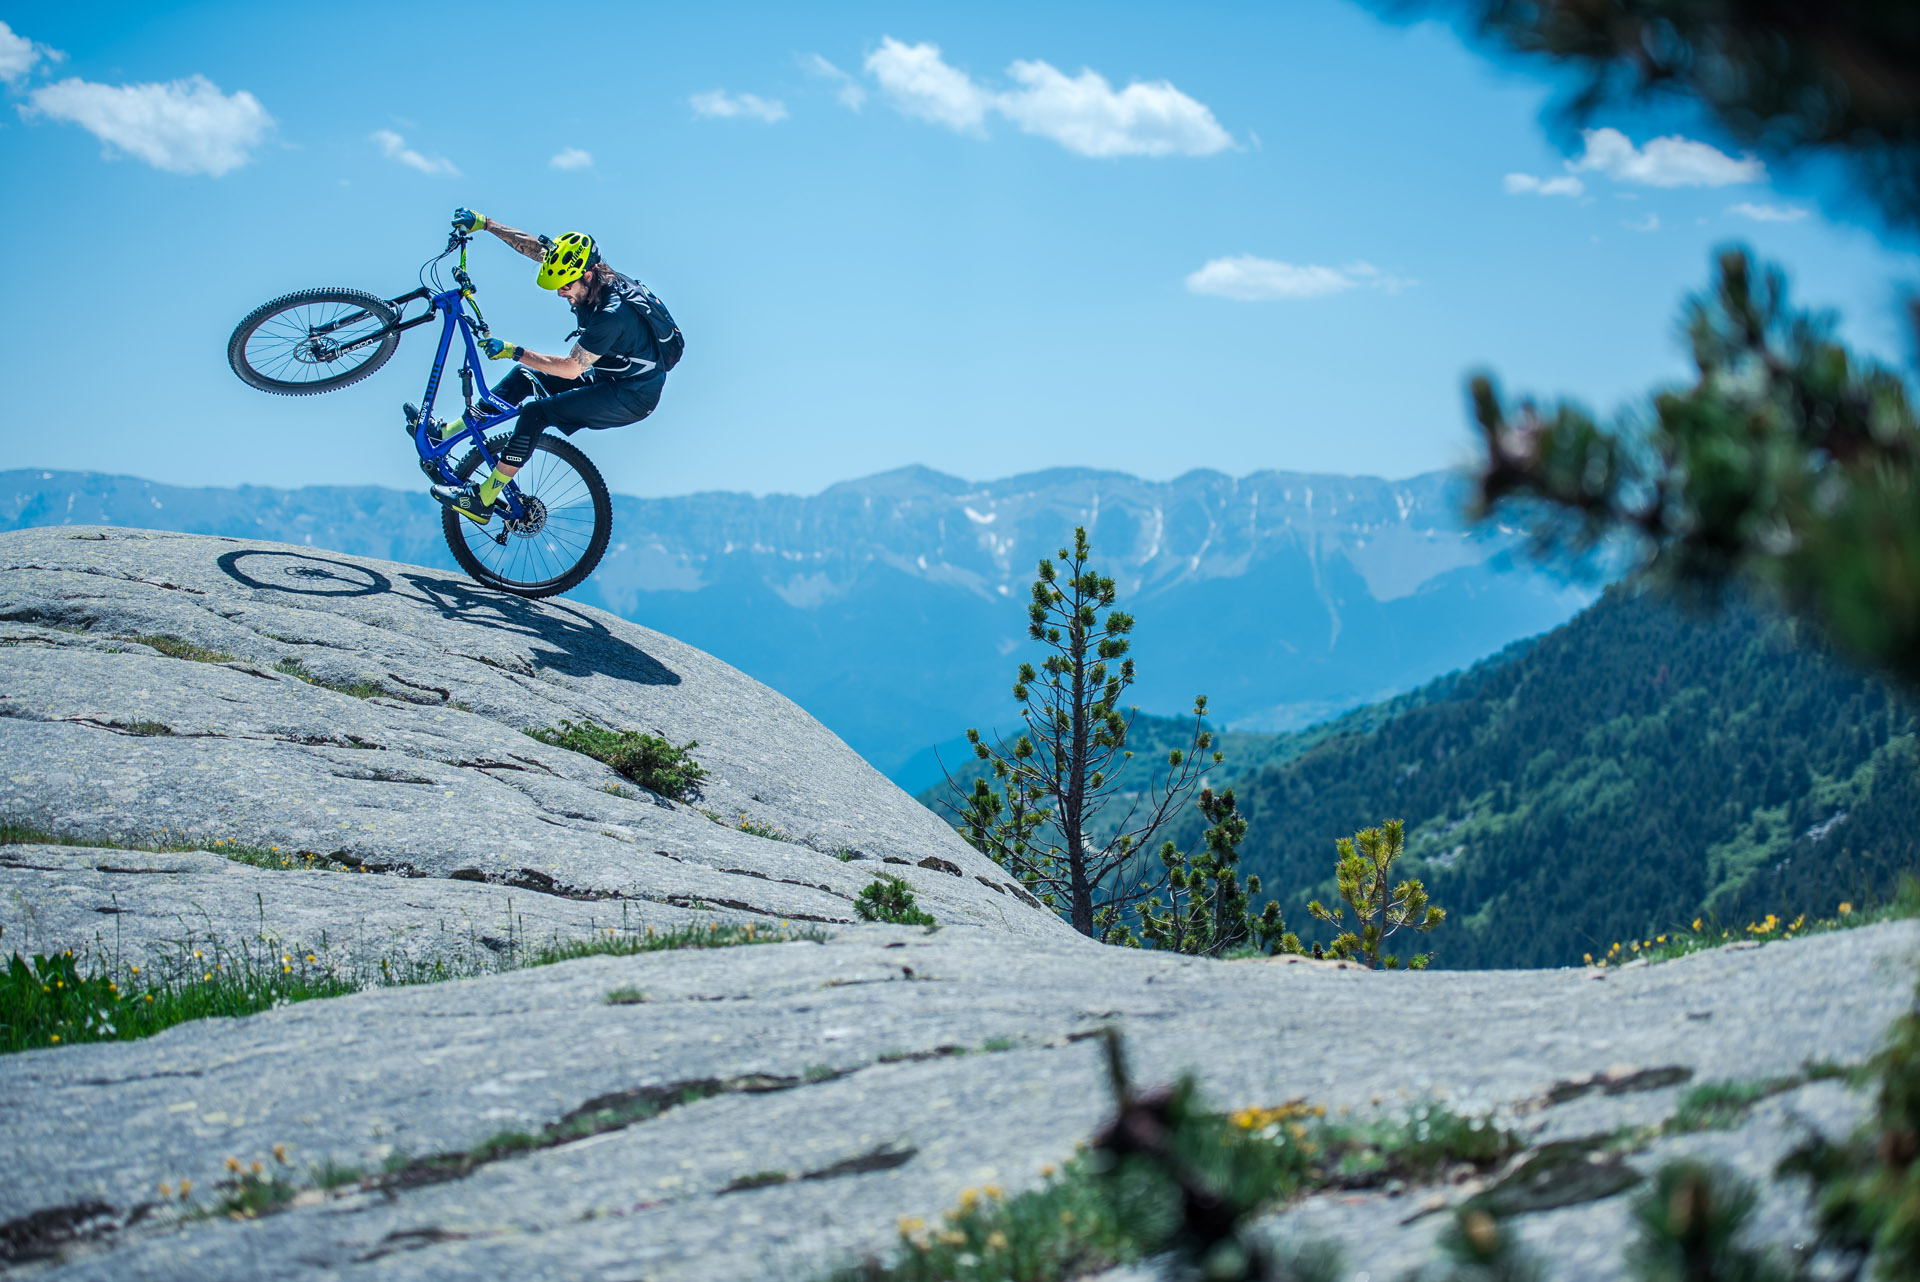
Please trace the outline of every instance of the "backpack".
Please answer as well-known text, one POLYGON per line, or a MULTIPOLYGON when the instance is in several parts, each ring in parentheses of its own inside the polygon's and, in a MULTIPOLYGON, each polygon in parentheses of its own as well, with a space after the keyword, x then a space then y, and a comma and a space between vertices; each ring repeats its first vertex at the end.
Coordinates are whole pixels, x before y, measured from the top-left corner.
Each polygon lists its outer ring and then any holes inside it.
POLYGON ((665 306, 646 286, 631 278, 618 276, 616 284, 629 303, 638 309, 655 341, 659 354, 658 366, 663 372, 672 370, 684 353, 684 337, 665 306))

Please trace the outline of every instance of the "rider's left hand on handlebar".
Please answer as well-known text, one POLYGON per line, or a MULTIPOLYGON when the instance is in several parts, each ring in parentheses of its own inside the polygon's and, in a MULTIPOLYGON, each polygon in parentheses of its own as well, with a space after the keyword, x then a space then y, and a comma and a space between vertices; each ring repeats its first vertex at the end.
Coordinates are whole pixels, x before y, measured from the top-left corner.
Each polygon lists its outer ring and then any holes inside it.
POLYGON ((476 233, 486 228, 488 221, 484 216, 463 207, 455 210, 452 221, 455 229, 463 232, 476 233))
POLYGON ((488 338, 480 345, 487 358, 519 360, 524 352, 524 348, 496 338, 488 338))

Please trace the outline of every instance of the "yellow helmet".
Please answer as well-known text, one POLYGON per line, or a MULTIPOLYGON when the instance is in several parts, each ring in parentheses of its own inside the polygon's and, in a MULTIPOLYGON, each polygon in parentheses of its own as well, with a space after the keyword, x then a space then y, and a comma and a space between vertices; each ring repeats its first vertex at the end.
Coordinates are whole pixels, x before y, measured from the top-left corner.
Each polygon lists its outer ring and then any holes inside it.
POLYGON ((582 278, 599 257, 592 238, 584 233, 566 232, 550 245, 539 269, 537 283, 539 287, 556 291, 582 278))

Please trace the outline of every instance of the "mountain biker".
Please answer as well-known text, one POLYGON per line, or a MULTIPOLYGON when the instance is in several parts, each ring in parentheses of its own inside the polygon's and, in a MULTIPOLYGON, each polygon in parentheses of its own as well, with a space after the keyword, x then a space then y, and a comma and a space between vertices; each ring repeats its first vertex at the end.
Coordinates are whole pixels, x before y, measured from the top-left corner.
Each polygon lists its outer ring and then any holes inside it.
MULTIPOLYGON (((565 433, 629 425, 648 416, 659 403, 667 371, 677 360, 683 341, 665 310, 645 287, 609 267, 588 235, 571 231, 550 242, 463 208, 454 212, 454 228, 470 233, 486 229, 522 254, 542 263, 535 283, 558 293, 574 311, 577 341, 566 356, 541 354, 494 337, 480 345, 486 357, 517 361, 516 367, 493 387, 490 399, 508 405, 525 405, 515 422, 515 431, 490 475, 458 485, 433 485, 433 498, 480 525, 488 524, 501 490, 528 460, 542 431, 551 426, 565 433)), ((466 428, 465 413, 451 423, 430 425, 429 433, 437 442, 466 428)))

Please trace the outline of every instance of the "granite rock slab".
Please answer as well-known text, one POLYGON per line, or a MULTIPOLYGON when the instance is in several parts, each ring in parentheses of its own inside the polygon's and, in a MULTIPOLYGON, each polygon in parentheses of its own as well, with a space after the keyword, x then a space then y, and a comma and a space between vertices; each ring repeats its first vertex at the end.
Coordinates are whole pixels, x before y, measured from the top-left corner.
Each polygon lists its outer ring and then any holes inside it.
MULTIPOLYGON (((1647 1121, 1657 1090, 1569 1095, 1568 1083, 1739 1079, 1792 1073, 1809 1061, 1861 1062, 1910 998, 1920 925, 1896 923, 1624 971, 1382 973, 1191 959, 971 928, 847 927, 831 940, 579 961, 437 985, 384 990, 174 1028, 143 1042, 33 1051, 0 1059, 0 1147, 15 1155, 0 1193, 0 1225, 93 1207, 91 1226, 49 1258, 15 1265, 21 1275, 67 1278, 812 1278, 833 1264, 893 1249, 898 1216, 934 1220, 970 1186, 1031 1187, 1099 1126, 1108 1109, 1096 1029, 1118 1026, 1142 1081, 1193 1071, 1219 1106, 1270 1105, 1295 1096, 1362 1111, 1425 1096, 1504 1115, 1539 1137, 1569 1108, 1582 1132, 1647 1121), (704 1082, 706 1096, 585 1139, 483 1161, 459 1177, 391 1191, 320 1194, 261 1220, 195 1219, 156 1191, 186 1179, 214 1198, 228 1159, 270 1162, 273 1145, 291 1145, 290 1171, 326 1161, 369 1170, 396 1156, 472 1152, 500 1133, 535 1133, 596 1106, 704 1082)), ((1271 1225, 1345 1242, 1351 1267, 1380 1278, 1423 1254, 1442 1216, 1419 1216, 1416 1189, 1401 1198, 1311 1199, 1271 1225)), ((1761 1168, 1809 1124, 1844 1130, 1863 1102, 1829 1082, 1757 1109, 1740 1132, 1675 1139, 1761 1168)), ((1579 1246, 1576 1277, 1618 1278, 1625 1194, 1523 1220, 1579 1246)), ((1783 1217, 1768 1231, 1792 1235, 1800 1223, 1783 1217)))
POLYGON ((558 600, 533 603, 421 568, 281 544, 109 528, 62 527, 0 534, 0 818, 47 833, 105 844, 244 844, 417 877, 462 878, 550 893, 822 923, 853 921, 852 901, 879 871, 903 877, 938 920, 1042 938, 1070 929, 791 701, 704 653, 604 612, 558 600), (691 803, 655 796, 587 757, 531 739, 526 732, 584 720, 688 743, 710 774, 691 803), (199 648, 197 660, 167 656, 183 643, 199 648))

